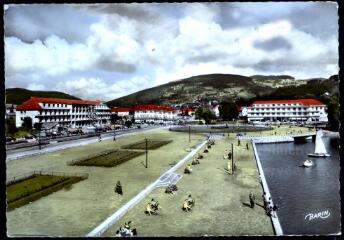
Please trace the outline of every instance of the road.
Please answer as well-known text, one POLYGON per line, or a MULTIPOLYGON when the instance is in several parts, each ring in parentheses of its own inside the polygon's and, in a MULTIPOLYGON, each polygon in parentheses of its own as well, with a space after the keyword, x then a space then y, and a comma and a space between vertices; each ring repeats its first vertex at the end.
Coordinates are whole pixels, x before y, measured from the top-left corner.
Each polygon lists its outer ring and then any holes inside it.
MULTIPOLYGON (((42 154, 55 151, 78 146, 98 142, 98 136, 93 137, 85 138, 80 139, 62 142, 57 142, 53 143, 53 142, 47 145, 42 145, 40 151, 39 146, 18 149, 8 150, 6 152, 7 157, 6 162, 19 159, 24 157, 42 154)), ((150 126, 148 127, 139 129, 137 128, 121 130, 116 130, 116 138, 124 136, 130 134, 134 134, 138 132, 142 132, 147 131, 158 128, 166 128, 168 127, 154 126, 150 126)), ((110 133, 105 133, 101 134, 102 140, 106 140, 114 138, 114 133, 112 132, 110 133)))

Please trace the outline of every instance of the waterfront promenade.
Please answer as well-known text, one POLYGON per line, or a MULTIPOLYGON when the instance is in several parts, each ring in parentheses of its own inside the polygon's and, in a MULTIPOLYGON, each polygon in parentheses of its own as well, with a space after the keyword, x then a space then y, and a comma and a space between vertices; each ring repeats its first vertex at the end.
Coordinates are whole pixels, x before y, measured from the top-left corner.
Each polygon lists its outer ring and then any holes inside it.
POLYGON ((124 136, 115 141, 111 139, 76 147, 24 158, 19 161, 10 161, 6 163, 7 180, 36 170, 72 173, 87 173, 89 178, 75 184, 69 189, 65 189, 55 192, 32 203, 6 213, 8 235, 13 236, 34 236, 39 235, 62 236, 84 236, 97 226, 109 216, 141 191, 169 168, 171 163, 183 157, 189 153, 184 149, 195 147, 205 138, 200 134, 192 134, 190 144, 187 133, 172 133, 165 129, 155 129, 155 130, 124 136), (91 153, 95 153, 117 148, 138 141, 142 141, 145 137, 156 139, 173 139, 171 143, 157 149, 148 151, 148 159, 149 167, 145 168, 142 163, 146 161, 144 154, 112 168, 73 166, 68 166, 67 162, 87 156, 91 153), (114 193, 113 189, 119 179, 122 183, 123 189, 123 196, 114 193))
POLYGON ((253 235, 274 235, 274 230, 270 219, 265 213, 263 206, 262 196, 263 194, 262 187, 259 181, 259 176, 251 145, 246 150, 246 141, 243 141, 239 147, 236 143, 235 134, 229 134, 220 139, 215 140, 215 145, 212 146, 208 153, 199 152, 204 156, 199 165, 192 165, 193 172, 189 175, 182 173, 187 164, 191 163, 191 158, 176 171, 184 176, 177 182, 178 190, 175 194, 165 194, 165 188, 158 188, 153 191, 134 207, 108 230, 102 236, 114 236, 119 227, 123 227, 125 222, 132 221, 132 227, 138 229, 138 236, 208 236, 253 235), (225 149, 229 150, 232 143, 234 144, 234 157, 237 169, 234 175, 231 175, 226 171, 228 160, 223 158, 225 149), (158 215, 154 216, 149 216, 144 213, 145 206, 153 198, 158 201, 162 208, 158 215), (197 204, 189 213, 182 211, 181 207, 184 200, 190 193, 197 204), (249 194, 251 190, 256 196, 256 205, 254 209, 249 208, 249 194))
MULTIPOLYGON (((7 213, 7 223, 8 233, 12 236, 21 235, 33 236, 40 235, 63 236, 85 236, 102 223, 106 218, 119 209, 155 180, 175 162, 189 154, 191 149, 199 145, 205 134, 191 134, 191 142, 189 143, 187 133, 181 133, 171 132, 166 129, 158 129, 147 132, 125 136, 115 141, 109 140, 30 157, 26 157, 19 161, 13 161, 7 162, 7 178, 24 174, 29 171, 39 170, 86 173, 90 175, 88 179, 74 185, 70 189, 56 192, 28 205, 19 208, 7 213), (116 148, 146 138, 173 139, 172 143, 158 149, 149 151, 149 169, 143 168, 144 155, 135 158, 114 168, 67 166, 67 161, 85 156, 90 153, 116 148), (124 195, 120 196, 113 193, 113 188, 117 180, 121 180, 124 190, 124 195), (79 223, 76 228, 74 222, 79 223)), ((208 153, 201 153, 205 156, 200 165, 191 166, 195 171, 190 175, 183 175, 183 168, 193 159, 189 158, 175 171, 183 176, 177 183, 179 189, 175 195, 168 195, 164 193, 165 187, 155 189, 135 205, 106 232, 102 236, 114 236, 116 230, 127 221, 133 221, 132 226, 138 229, 139 236, 190 236, 213 235, 273 235, 274 231, 270 220, 262 206, 262 189, 252 147, 247 150, 245 145, 250 141, 242 141, 238 147, 235 135, 231 133, 217 140, 215 144, 208 153), (223 159, 224 149, 230 150, 232 142, 234 146, 234 158, 238 169, 234 176, 228 174, 225 170, 228 160, 223 159), (160 215, 150 217, 144 214, 144 206, 152 198, 157 199, 163 208, 160 215), (190 193, 196 201, 196 205, 191 213, 184 213, 181 209, 182 202, 190 193), (250 191, 255 192, 257 205, 254 209, 248 208, 249 200, 248 195, 250 191)), ((286 131, 281 127, 280 132, 286 131)))

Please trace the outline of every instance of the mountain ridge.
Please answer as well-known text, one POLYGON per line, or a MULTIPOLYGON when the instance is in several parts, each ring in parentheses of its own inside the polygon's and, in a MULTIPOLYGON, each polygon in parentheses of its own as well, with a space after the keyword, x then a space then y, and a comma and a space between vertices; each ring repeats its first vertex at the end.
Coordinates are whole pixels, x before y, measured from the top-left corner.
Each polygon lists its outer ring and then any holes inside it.
POLYGON ((164 84, 143 90, 115 99, 109 101, 106 103, 110 106, 126 107, 140 103, 163 104, 177 104, 183 102, 187 102, 194 101, 199 99, 204 100, 216 99, 223 100, 227 99, 250 98, 273 92, 277 87, 290 86, 296 86, 308 83, 308 80, 297 80, 293 77, 288 75, 254 75, 249 77, 235 74, 223 74, 215 73, 211 74, 199 75, 177 80, 164 84))
POLYGON ((27 100, 31 97, 47 97, 54 98, 73 99, 80 100, 80 98, 78 98, 69 94, 57 91, 35 91, 22 88, 7 88, 5 92, 5 96, 6 98, 5 102, 8 104, 13 104, 17 105, 22 103, 27 100))

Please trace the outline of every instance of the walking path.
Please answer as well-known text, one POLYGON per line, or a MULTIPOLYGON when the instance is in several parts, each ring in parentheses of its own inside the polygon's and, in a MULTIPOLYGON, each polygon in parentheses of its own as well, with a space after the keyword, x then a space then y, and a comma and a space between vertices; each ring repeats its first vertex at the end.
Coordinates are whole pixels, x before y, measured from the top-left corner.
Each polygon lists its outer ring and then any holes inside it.
MULTIPOLYGON (((31 156, 43 154, 74 147, 85 145, 97 142, 99 141, 98 137, 93 137, 95 138, 87 139, 81 139, 75 140, 71 142, 67 142, 51 144, 47 147, 40 150, 39 149, 25 150, 21 152, 9 153, 7 153, 6 162, 13 160, 15 160, 26 157, 31 156)), ((135 134, 139 132, 144 132, 152 130, 157 128, 148 128, 150 129, 146 129, 127 133, 123 133, 116 135, 116 139, 121 137, 135 134)), ((104 140, 113 139, 114 135, 112 134, 108 134, 110 135, 102 136, 102 140, 104 140)), ((161 128, 165 128, 167 127, 163 127, 161 128)))
MULTIPOLYGON (((252 145, 254 150, 254 153, 258 168, 261 181, 265 193, 265 201, 268 202, 271 196, 265 177, 263 169, 261 165, 259 157, 256 149, 255 142, 256 141, 252 141, 252 145)), ((271 218, 275 232, 276 236, 283 235, 283 231, 279 221, 278 216, 276 211, 272 211, 271 218), (277 217, 272 217, 275 216, 277 217)), ((270 201, 272 205, 274 205, 272 199, 272 197, 270 201)))
POLYGON ((257 143, 269 143, 288 142, 292 142, 294 141, 294 137, 310 137, 316 135, 315 133, 308 133, 306 134, 301 134, 283 135, 265 136, 253 136, 249 135, 243 136, 237 136, 236 138, 239 140, 252 140, 256 142, 257 143))
POLYGON ((207 140, 204 140, 203 142, 185 156, 185 157, 178 161, 178 163, 162 174, 159 178, 149 185, 143 190, 125 204, 114 213, 105 220, 99 225, 86 235, 86 237, 92 237, 99 236, 103 233, 108 229, 117 221, 124 215, 134 206, 158 186, 166 179, 167 174, 173 174, 175 170, 179 168, 182 165, 191 157, 199 151, 207 142, 207 140))

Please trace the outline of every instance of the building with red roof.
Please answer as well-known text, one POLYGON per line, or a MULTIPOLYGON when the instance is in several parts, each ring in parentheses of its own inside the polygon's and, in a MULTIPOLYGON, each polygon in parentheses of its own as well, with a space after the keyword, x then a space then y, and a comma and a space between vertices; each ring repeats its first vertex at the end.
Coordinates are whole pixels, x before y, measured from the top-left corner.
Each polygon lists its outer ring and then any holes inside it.
POLYGON ((131 110, 132 112, 132 109, 131 108, 121 107, 115 107, 111 108, 111 113, 112 115, 116 115, 120 118, 124 118, 129 119, 129 114, 131 110))
POLYGON ((178 109, 170 106, 159 105, 149 104, 140 104, 132 107, 132 111, 134 112, 134 116, 135 122, 140 123, 144 122, 149 123, 172 123, 179 118, 177 116, 178 112, 178 109))
POLYGON ((193 116, 195 111, 194 109, 190 108, 177 108, 170 106, 150 104, 140 104, 130 107, 113 107, 110 113, 115 114, 119 117, 125 117, 134 119, 136 123, 172 123, 176 121, 181 119, 186 116, 193 116))
POLYGON ((277 121, 288 122, 292 121, 299 122, 327 122, 326 105, 319 101, 315 99, 298 99, 294 100, 263 100, 255 101, 248 107, 242 107, 242 116, 246 115, 249 122, 258 121, 277 121))
POLYGON ((58 126, 73 127, 73 128, 77 127, 88 126, 96 124, 100 125, 109 123, 111 112, 109 108, 99 100, 78 100, 54 98, 48 98, 32 97, 16 107, 16 123, 17 127, 21 126, 25 117, 30 117, 33 124, 38 123, 44 124, 45 123, 58 123, 58 126))

